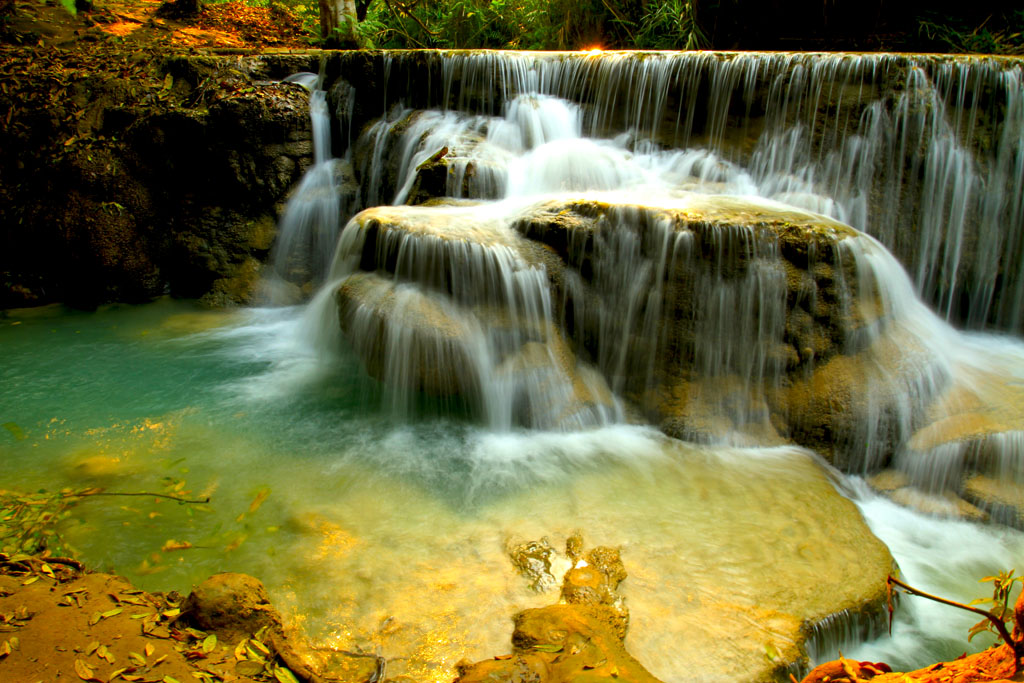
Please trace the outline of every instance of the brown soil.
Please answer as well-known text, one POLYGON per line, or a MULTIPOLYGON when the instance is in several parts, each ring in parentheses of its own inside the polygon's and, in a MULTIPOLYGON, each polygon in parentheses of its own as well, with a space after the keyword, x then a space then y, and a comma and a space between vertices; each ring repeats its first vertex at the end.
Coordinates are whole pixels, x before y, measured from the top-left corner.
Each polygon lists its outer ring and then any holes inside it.
POLYGON ((73 15, 56 2, 41 3, 37 0, 14 0, 10 5, 10 14, 5 31, 6 42, 66 47, 80 40, 94 40, 97 35, 123 40, 126 48, 157 46, 190 48, 310 48, 297 18, 284 9, 250 7, 240 2, 229 2, 205 6, 199 15, 193 18, 172 19, 156 16, 161 0, 104 0, 95 4, 92 9, 73 15))
POLYGON ((76 560, 35 556, 11 556, 0 552, 0 682, 15 683, 54 681, 137 682, 141 683, 228 682, 326 683, 375 681, 382 677, 382 661, 374 656, 343 652, 312 652, 299 637, 287 634, 279 615, 266 598, 265 590, 259 580, 242 574, 219 574, 210 578, 185 598, 174 592, 166 594, 141 592, 120 576, 86 571, 76 560))
POLYGON ((841 659, 821 665, 812 671, 801 683, 863 683, 868 680, 874 683, 1005 683, 1024 681, 1024 665, 1019 672, 1014 668, 1013 653, 1009 646, 1004 645, 948 662, 940 662, 912 672, 888 672, 871 663, 841 659))
POLYGON ((162 682, 203 680, 240 681, 267 680, 237 673, 256 666, 236 660, 233 646, 178 622, 181 599, 175 595, 150 594, 136 589, 123 578, 109 574, 85 572, 73 566, 36 560, 19 562, 5 561, 0 572, 0 679, 14 683, 61 680, 162 682))

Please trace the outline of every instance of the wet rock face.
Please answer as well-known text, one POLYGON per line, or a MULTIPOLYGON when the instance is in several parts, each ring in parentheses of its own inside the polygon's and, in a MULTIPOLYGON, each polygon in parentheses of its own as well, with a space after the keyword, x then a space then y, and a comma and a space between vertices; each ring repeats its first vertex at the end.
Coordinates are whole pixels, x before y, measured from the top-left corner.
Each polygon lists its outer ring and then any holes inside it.
POLYGON ((706 442, 739 431, 763 444, 796 441, 842 460, 844 447, 857 442, 862 424, 871 423, 879 441, 896 443, 910 435, 895 431, 903 418, 897 392, 870 399, 864 393, 878 377, 875 365, 913 353, 912 345, 878 341, 892 322, 870 273, 858 271, 855 246, 860 237, 851 228, 821 216, 725 196, 689 195, 646 207, 625 195, 595 194, 540 200, 505 217, 491 206, 378 207, 358 214, 341 251, 357 271, 337 289, 341 325, 373 375, 386 383, 411 370, 402 387, 442 396, 461 395, 472 405, 486 401, 488 376, 503 393, 518 397, 517 390, 499 385, 503 377, 543 374, 511 414, 512 423, 534 426, 571 425, 615 403, 613 392, 630 400, 645 416, 669 435, 706 442))
POLYGON ((247 303, 252 299, 261 263, 266 260, 274 235, 276 220, 288 192, 313 160, 307 95, 299 86, 257 81, 268 76, 265 64, 257 68, 221 58, 173 59, 164 65, 165 87, 149 101, 131 103, 130 88, 140 85, 99 79, 61 105, 86 113, 69 130, 61 112, 20 110, 18 122, 0 134, 0 147, 12 152, 2 173, 22 179, 0 195, 0 220, 5 247, 0 259, 0 308, 63 301, 86 309, 108 301, 142 301, 167 293, 189 297, 204 297, 212 305, 247 303), (71 140, 54 154, 52 140, 71 140))
MULTIPOLYGON (((629 619, 622 597, 616 593, 618 586, 627 576, 617 548, 595 547, 582 558, 582 538, 575 534, 567 541, 566 556, 575 563, 565 574, 561 590, 562 603, 522 611, 515 615, 511 654, 472 664, 463 662, 457 665, 458 673, 457 683, 516 682, 555 683, 615 679, 640 683, 657 683, 656 679, 623 646, 629 619)), ((509 549, 509 555, 515 567, 536 586, 535 574, 552 579, 551 568, 558 554, 544 539, 515 545, 509 549)))
POLYGON ((340 253, 353 273, 336 291, 341 326, 373 376, 402 391, 459 397, 486 419, 498 395, 508 398, 504 420, 495 426, 572 427, 619 419, 628 411, 680 439, 702 442, 729 440, 761 444, 799 443, 850 470, 877 471, 901 452, 964 440, 963 457, 986 460, 993 437, 1024 422, 1023 415, 988 414, 978 407, 991 399, 976 396, 964 405, 947 406, 953 375, 939 342, 944 335, 900 280, 885 269, 899 266, 873 242, 842 223, 782 205, 727 196, 684 193, 643 204, 638 196, 615 192, 566 194, 521 205, 456 203, 372 208, 358 214, 343 235, 340 253))
MULTIPOLYGON (((581 301, 569 300, 566 308, 584 313, 571 319, 575 325, 590 326, 582 332, 591 354, 599 357, 601 313, 628 322, 633 315, 657 318, 661 348, 672 353, 659 354, 660 373, 693 380, 693 373, 747 371, 743 364, 761 364, 766 375, 800 371, 846 350, 850 339, 866 317, 873 317, 857 298, 856 277, 840 259, 840 242, 856 235, 850 228, 821 217, 758 206, 727 197, 689 198, 686 208, 618 204, 597 200, 553 200, 530 208, 516 223, 517 231, 554 249, 580 277, 586 287, 581 301), (643 302, 618 284, 617 262, 658 295, 643 302), (729 335, 715 336, 726 328, 758 348, 751 352, 713 352, 708 345, 731 345, 729 335), (716 367, 715 355, 736 357, 716 367), (591 295, 600 311, 587 315, 591 295)), ((640 392, 649 386, 650 377, 635 371, 624 382, 625 388, 640 392)), ((639 330, 624 328, 614 332, 628 337, 631 344, 650 344, 639 330)), ((643 349, 633 353, 633 368, 648 363, 643 349)))

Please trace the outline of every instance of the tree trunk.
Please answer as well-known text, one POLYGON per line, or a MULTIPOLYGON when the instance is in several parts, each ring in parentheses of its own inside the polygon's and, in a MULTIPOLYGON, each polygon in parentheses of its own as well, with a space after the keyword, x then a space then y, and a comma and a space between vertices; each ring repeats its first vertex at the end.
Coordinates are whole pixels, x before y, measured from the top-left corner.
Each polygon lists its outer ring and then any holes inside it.
POLYGON ((321 31, 321 36, 326 47, 334 49, 355 49, 359 47, 356 31, 357 19, 355 0, 319 0, 321 31))

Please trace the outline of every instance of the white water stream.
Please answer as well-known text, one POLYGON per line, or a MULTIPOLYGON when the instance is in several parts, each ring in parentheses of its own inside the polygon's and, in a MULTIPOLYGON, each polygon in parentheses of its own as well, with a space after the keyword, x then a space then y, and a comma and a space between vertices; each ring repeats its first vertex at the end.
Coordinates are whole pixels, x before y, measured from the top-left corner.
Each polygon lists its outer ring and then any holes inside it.
MULTIPOLYGON (((524 208, 551 197, 574 196, 627 205, 689 208, 695 194, 728 195, 766 210, 815 212, 851 224, 898 248, 913 221, 918 235, 908 274, 881 244, 865 236, 841 243, 846 257, 855 261, 862 300, 877 298, 896 322, 882 338, 912 352, 895 362, 878 355, 861 389, 868 405, 853 435, 846 467, 855 471, 877 470, 892 438, 909 441, 921 411, 954 384, 1004 417, 1006 426, 985 442, 1001 478, 1024 483, 1018 409, 1024 378, 1024 346, 1009 338, 965 336, 940 319, 960 316, 975 326, 991 320, 1015 330, 1020 322, 1013 257, 1023 230, 1024 152, 1020 65, 979 61, 902 65, 884 56, 731 55, 727 60, 679 55, 560 57, 482 54, 444 57, 445 101, 451 108, 420 111, 401 103, 367 129, 362 140, 367 204, 408 202, 425 164, 445 159, 444 196, 503 200, 465 207, 399 211, 391 216, 409 232, 388 233, 375 249, 397 255, 394 295, 416 311, 424 290, 450 291, 461 304, 504 306, 530 330, 555 326, 543 270, 502 249, 524 208), (986 86, 1005 99, 999 142, 988 153, 971 148, 986 86), (748 130, 755 85, 771 82, 759 133, 748 130), (735 97, 747 103, 740 127, 757 141, 750 152, 735 145, 735 97), (902 67, 905 80, 891 102, 880 89, 902 67), (693 133, 702 105, 699 93, 709 100, 702 134, 693 133), (664 146, 673 105, 677 108, 671 146, 664 146), (933 300, 933 311, 918 300, 919 292, 933 300), (697 75, 710 72, 710 92, 697 75), (995 270, 1005 270, 997 296, 995 270), (904 396, 893 404, 873 397, 904 396)), ((889 545, 908 581, 967 601, 978 593, 972 582, 996 568, 1020 565, 1024 550, 1019 532, 911 512, 855 483, 853 495, 874 532, 889 545)), ((618 303, 588 314, 605 317, 594 363, 614 391, 622 391, 630 334, 653 335, 654 323, 632 317, 660 300, 662 275, 687 260, 688 238, 666 226, 652 260, 631 230, 644 217, 628 211, 618 214, 614 237, 595 257, 596 279, 618 303)), ((730 294, 712 279, 701 295, 722 308, 697 344, 698 363, 711 378, 735 370, 752 386, 777 385, 779 369, 762 354, 760 340, 780 337, 787 311, 778 302, 782 274, 768 268, 730 294)), ((850 623, 818 643, 818 656, 832 657, 840 645, 856 656, 913 667, 960 649, 968 619, 910 601, 896 619, 895 635, 850 649, 866 634, 850 623)), ((499 372, 502 349, 483 325, 469 334, 477 388, 469 391, 492 429, 507 433, 517 391, 499 372)), ((966 443, 955 442, 923 448, 902 447, 894 462, 926 496, 957 486, 964 469, 966 443)), ((336 343, 332 290, 359 267, 367 225, 353 222, 340 240, 330 281, 307 314, 320 338, 336 343)), ((412 327, 393 325, 384 385, 391 388, 393 408, 408 416, 412 327)), ((590 416, 572 427, 613 424, 623 419, 619 409, 590 416)), ((350 337, 357 348, 375 322, 369 318, 351 325, 350 337)), ((443 315, 468 327, 480 324, 452 307, 443 315)), ((460 355, 448 350, 424 361, 444 367, 460 355)), ((740 237, 740 243, 722 242, 718 250, 763 248, 740 237)), ((529 465, 489 459, 488 467, 545 467, 531 459, 529 465)), ((868 327, 858 345, 868 345, 878 332, 868 327)), ((552 390, 547 377, 531 392, 552 390)))
MULTIPOLYGON (((1020 68, 1016 63, 931 63, 911 67, 893 103, 880 90, 879 72, 898 82, 903 63, 894 57, 767 55, 536 56, 480 54, 439 57, 446 107, 421 110, 399 101, 334 161, 330 157, 328 98, 313 94, 317 157, 283 221, 275 255, 277 275, 326 283, 307 306, 204 314, 168 304, 85 315, 22 311, 0 321, 1 423, 4 487, 132 483, 144 489, 178 478, 216 498, 209 514, 157 507, 95 506, 68 535, 91 563, 121 570, 149 589, 171 589, 225 568, 258 574, 301 627, 325 645, 380 651, 415 680, 450 680, 453 663, 507 652, 511 613, 555 598, 531 593, 507 563, 505 544, 548 536, 556 548, 578 528, 589 545, 620 545, 629 576, 623 587, 633 616, 627 648, 665 681, 739 681, 786 646, 766 605, 794 604, 794 619, 820 619, 827 597, 856 580, 857 551, 872 552, 854 530, 834 521, 848 515, 832 484, 851 497, 912 584, 963 600, 984 594, 979 578, 1024 563, 1024 534, 1009 528, 921 514, 872 492, 859 478, 843 478, 805 450, 734 432, 712 444, 690 445, 628 421, 621 393, 631 377, 655 372, 625 353, 649 332, 665 273, 699 262, 695 239, 631 207, 651 204, 680 211, 724 200, 801 220, 816 211, 872 234, 840 242, 863 285, 854 298, 879 299, 895 321, 885 339, 915 354, 869 358, 863 418, 848 437, 849 470, 873 470, 893 432, 908 440, 893 463, 926 493, 959 481, 967 447, 911 439, 922 403, 954 385, 962 390, 941 408, 954 421, 968 407, 997 428, 980 448, 1004 481, 1023 482, 1024 346, 1015 338, 960 333, 942 319, 967 297, 971 324, 1017 329, 1024 278, 1015 269, 1022 211, 1020 68), (613 391, 612 400, 553 421, 540 430, 518 427, 524 406, 556 405, 571 378, 553 351, 536 373, 512 374, 503 356, 537 338, 551 345, 560 323, 540 265, 523 257, 513 223, 536 202, 571 195, 627 205, 610 213, 611 239, 584 253, 608 298, 578 313, 595 320, 601 336, 581 378, 592 395, 613 391), (356 208, 402 202, 412 196, 418 168, 447 147, 446 195, 499 201, 443 207, 385 209, 410 231, 376 232, 375 254, 390 264, 383 290, 403 318, 426 311, 466 330, 469 341, 418 360, 402 353, 416 327, 391 327, 384 387, 365 376, 359 336, 342 340, 333 291, 362 266, 368 229, 357 221, 338 229, 356 208), (434 400, 409 389, 405 376, 453 358, 465 359, 478 383, 463 401, 434 400), (988 157, 964 140, 986 108, 973 89, 1001 82, 1004 119, 988 157), (921 256, 905 271, 881 245, 896 246, 912 223, 921 225, 921 256), (971 249, 971 277, 949 287, 964 264, 967 227, 986 237, 971 249), (358 196, 338 189, 341 163, 362 173, 358 196), (197 545, 190 551, 160 552, 172 533, 197 545), (867 210, 871 195, 887 196, 881 216, 867 210), (500 326, 475 312, 501 305, 500 326), (912 181, 874 172, 912 167, 912 181), (871 397, 899 395, 894 414, 871 397), (837 542, 844 553, 824 558, 818 549, 837 542), (246 512, 263 489, 273 490, 258 510, 246 512), (772 84, 764 103, 753 96, 762 81, 772 84), (762 121, 748 116, 755 103, 768 112, 762 121), (740 133, 756 141, 744 151, 740 133)), ((764 263, 727 288, 715 272, 702 281, 704 327, 694 344, 700 367, 711 378, 736 375, 758 392, 782 380, 781 367, 765 349, 786 325, 774 245, 740 228, 713 244, 723 254, 758 254, 764 263)), ((964 642, 970 618, 908 597, 897 614, 893 635, 862 642, 861 623, 842 621, 812 644, 816 657, 844 654, 911 669, 985 644, 964 642)), ((707 401, 739 425, 767 420, 756 400, 737 406, 707 401)))

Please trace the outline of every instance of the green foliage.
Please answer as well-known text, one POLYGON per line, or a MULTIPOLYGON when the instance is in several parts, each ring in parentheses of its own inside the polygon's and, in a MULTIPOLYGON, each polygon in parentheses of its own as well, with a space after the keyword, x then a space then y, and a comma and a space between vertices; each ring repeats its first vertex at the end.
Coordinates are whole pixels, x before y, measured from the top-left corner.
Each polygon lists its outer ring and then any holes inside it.
POLYGON ((59 524, 70 516, 72 507, 81 499, 70 497, 71 491, 51 493, 43 491, 33 494, 23 494, 0 490, 0 552, 10 555, 39 553, 48 548, 55 555, 68 555, 68 549, 59 533, 59 524))
MULTIPOLYGON (((707 46, 708 41, 698 22, 696 0, 552 0, 548 2, 540 0, 371 0, 364 20, 356 25, 356 34, 365 48, 391 49, 412 48, 471 49, 572 50, 593 47, 655 49, 694 49, 707 46)), ((249 5, 277 7, 288 10, 299 19, 310 42, 319 42, 319 6, 317 0, 245 0, 249 5)))
POLYGON ((940 44, 944 50, 955 53, 994 54, 1017 55, 1024 54, 1024 10, 1014 10, 1004 17, 1003 28, 991 29, 992 15, 979 25, 974 27, 966 26, 959 22, 941 17, 927 17, 919 21, 919 32, 922 37, 940 44))
MULTIPOLYGON (((988 612, 1003 623, 1012 625, 1014 617, 1014 610, 1011 601, 1011 595, 1015 583, 1021 583, 1024 587, 1024 576, 1014 576, 1014 570, 1002 571, 997 575, 985 577, 979 581, 984 582, 992 582, 993 586, 992 598, 982 598, 972 601, 970 605, 984 605, 988 608, 988 612)), ((999 635, 991 619, 985 618, 970 628, 968 640, 972 639, 977 634, 988 631, 999 635)))
POLYGON ((650 3, 641 19, 639 30, 636 35, 636 47, 644 49, 699 49, 708 45, 707 39, 697 22, 696 8, 694 0, 665 0, 664 2, 650 3))
POLYGON ((690 49, 704 46, 707 41, 697 22, 695 0, 635 0, 614 3, 607 0, 554 0, 550 2, 533 0, 376 0, 370 7, 366 20, 360 28, 360 35, 375 47, 483 48, 540 50, 615 47, 690 49))
MULTIPOLYGON (((422 48, 469 49, 575 50, 596 47, 611 49, 702 49, 724 40, 731 43, 739 37, 757 43, 757 36, 728 34, 726 17, 743 10, 742 0, 550 0, 357 0, 358 5, 366 5, 366 16, 355 28, 361 46, 380 49, 422 48)), ((952 16, 933 9, 914 13, 894 30, 906 34, 916 49, 937 50, 961 53, 1024 54, 1024 9, 997 11, 979 24, 976 19, 952 16)), ((319 0, 241 0, 251 6, 286 10, 300 20, 304 37, 312 44, 320 43, 319 0)), ((60 0, 73 12, 75 0, 60 0)), ((211 4, 230 0, 205 0, 211 4)))

